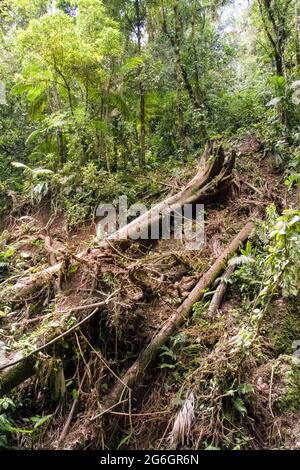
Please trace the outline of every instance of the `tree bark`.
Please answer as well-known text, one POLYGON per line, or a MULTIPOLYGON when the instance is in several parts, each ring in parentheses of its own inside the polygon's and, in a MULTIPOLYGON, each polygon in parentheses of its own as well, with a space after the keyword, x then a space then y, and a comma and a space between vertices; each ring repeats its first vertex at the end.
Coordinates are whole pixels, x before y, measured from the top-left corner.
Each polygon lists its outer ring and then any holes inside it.
MULTIPOLYGON (((140 104, 140 138, 139 165, 142 170, 145 166, 145 160, 146 146, 145 142, 146 136, 146 124, 145 120, 146 116, 145 109, 145 91, 143 74, 144 68, 144 64, 138 67, 139 82, 140 104)), ((142 19, 140 5, 140 0, 135 0, 136 29, 136 33, 138 46, 138 54, 141 55, 142 49, 142 19)))
POLYGON ((296 63, 298 69, 300 66, 300 9, 299 0, 296 0, 295 3, 295 29, 296 35, 295 33, 296 51, 296 63))
MULTIPOLYGON (((21 383, 22 383, 27 379, 34 375, 35 371, 34 366, 36 360, 32 357, 25 359, 21 362, 13 366, 8 368, 1 371, 0 376, 0 397, 6 394, 11 390, 21 383)), ((12 359, 17 359, 21 357, 19 353, 12 359)))

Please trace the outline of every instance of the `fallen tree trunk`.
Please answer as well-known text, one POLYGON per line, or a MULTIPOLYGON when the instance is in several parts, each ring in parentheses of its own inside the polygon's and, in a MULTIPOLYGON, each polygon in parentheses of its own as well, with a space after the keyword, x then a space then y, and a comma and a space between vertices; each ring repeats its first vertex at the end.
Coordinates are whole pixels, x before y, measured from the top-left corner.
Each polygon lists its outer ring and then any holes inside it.
POLYGON ((14 285, 4 290, 4 291, 1 295, 1 299, 13 300, 19 297, 25 298, 29 296, 32 292, 41 288, 45 285, 52 280, 53 276, 60 273, 63 267, 63 263, 59 263, 52 266, 48 267, 44 269, 40 272, 35 273, 27 278, 22 279, 14 285))
POLYGON ((207 312, 207 316, 212 319, 216 314, 221 304, 227 288, 227 283, 231 276, 234 272, 236 267, 235 265, 229 265, 224 274, 214 294, 211 302, 207 312))
POLYGON ((119 402, 124 390, 124 385, 131 390, 141 380, 148 366, 158 353, 159 350, 182 324, 190 313, 195 303, 201 300, 205 291, 214 281, 222 271, 227 260, 239 249, 240 245, 246 241, 254 229, 254 224, 249 221, 240 232, 217 259, 211 267, 201 278, 190 294, 184 302, 162 327, 139 357, 120 380, 116 383, 104 402, 104 410, 107 410, 119 402))
POLYGON ((13 366, 1 371, 0 376, 0 397, 6 394, 15 387, 30 377, 34 375, 35 371, 34 367, 35 361, 34 357, 24 358, 23 359, 20 353, 17 353, 13 358, 13 360, 19 360, 22 358, 22 361, 13 366))
MULTIPOLYGON (((158 223, 162 220, 162 215, 167 213, 174 214, 180 211, 185 204, 203 203, 212 198, 225 191, 231 183, 232 173, 235 160, 235 154, 233 151, 227 159, 222 146, 215 147, 212 143, 208 143, 201 160, 205 162, 205 166, 201 165, 195 177, 180 191, 174 195, 169 197, 125 226, 116 231, 101 242, 98 247, 90 251, 90 253, 84 252, 77 255, 77 260, 88 260, 92 258, 96 258, 102 248, 110 248, 110 244, 124 240, 136 239, 137 234, 143 234, 152 226, 158 223)), ((17 283, 4 289, 0 296, 0 300, 4 300, 8 301, 19 300, 27 297, 51 280, 52 277, 61 273, 65 263, 61 262, 21 280, 17 283)))

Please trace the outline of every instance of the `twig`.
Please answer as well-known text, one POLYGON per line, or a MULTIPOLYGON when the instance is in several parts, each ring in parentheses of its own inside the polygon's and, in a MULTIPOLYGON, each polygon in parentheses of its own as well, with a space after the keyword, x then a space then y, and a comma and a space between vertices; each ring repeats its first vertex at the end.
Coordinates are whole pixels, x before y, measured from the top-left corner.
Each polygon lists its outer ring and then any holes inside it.
MULTIPOLYGON (((148 416, 157 415, 168 414, 172 412, 170 411, 158 411, 158 412, 140 413, 131 413, 130 416, 137 417, 144 416, 148 416)), ((124 416, 129 416, 129 413, 122 412, 118 412, 110 411, 110 414, 124 416)))
POLYGON ((80 354, 85 366, 85 370, 87 371, 88 377, 91 385, 93 385, 92 375, 91 370, 88 363, 87 362, 84 356, 79 340, 77 333, 75 331, 75 336, 77 344, 80 354))
POLYGON ((79 263, 86 265, 90 267, 91 263, 91 262, 81 257, 79 257, 79 256, 72 253, 68 253, 69 256, 79 263))
POLYGON ((124 387, 128 388, 127 386, 121 379, 110 367, 106 361, 103 357, 99 352, 95 350, 89 341, 83 333, 81 331, 81 334, 82 336, 89 346, 94 353, 100 360, 113 376, 124 385, 124 387))
POLYGON ((50 317, 53 314, 51 313, 48 314, 39 316, 32 318, 26 319, 25 322, 26 326, 30 324, 34 323, 38 321, 43 320, 50 317))
POLYGON ((117 254, 123 258, 128 259, 126 260, 134 261, 136 262, 137 260, 133 258, 126 255, 116 248, 113 244, 114 243, 111 243, 109 239, 106 239, 106 241, 112 250, 116 252, 117 254))
POLYGON ((274 418, 274 416, 272 408, 272 391, 274 375, 274 366, 273 364, 271 371, 271 375, 269 391, 269 409, 272 417, 274 418))
POLYGON ((75 410, 78 402, 79 400, 79 395, 83 386, 84 381, 87 373, 87 370, 85 370, 81 381, 79 385, 78 391, 78 395, 74 400, 72 406, 65 424, 61 433, 58 439, 57 444, 58 445, 63 441, 66 436, 67 433, 74 415, 75 410))
POLYGON ((107 413, 121 404, 122 404, 128 401, 128 399, 123 399, 125 400, 122 400, 117 403, 116 403, 110 407, 104 410, 100 413, 92 418, 90 418, 90 421, 93 421, 97 419, 107 413))
MULTIPOLYGON (((69 313, 74 313, 72 312, 80 311, 88 309, 95 308, 99 307, 103 305, 103 303, 107 302, 108 299, 111 298, 111 294, 105 301, 103 301, 91 304, 79 306, 75 307, 70 310, 69 309, 69 313)), ((120 289, 117 289, 113 294, 119 293, 120 289)), ((61 311, 61 313, 66 313, 66 311, 61 311)))
POLYGON ((263 192, 261 191, 257 188, 248 182, 244 180, 241 181, 247 186, 247 187, 251 189, 255 192, 262 196, 263 196, 263 192))

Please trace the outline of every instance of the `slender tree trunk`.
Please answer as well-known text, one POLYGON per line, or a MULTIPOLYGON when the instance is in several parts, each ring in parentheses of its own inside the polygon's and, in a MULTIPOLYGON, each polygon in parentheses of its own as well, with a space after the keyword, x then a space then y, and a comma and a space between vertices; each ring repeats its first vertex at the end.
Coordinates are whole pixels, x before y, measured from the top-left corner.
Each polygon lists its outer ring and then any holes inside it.
MULTIPOLYGON (((140 120, 140 128, 139 137, 140 143, 139 160, 139 164, 141 170, 145 167, 145 157, 146 149, 145 142, 146 134, 145 111, 145 90, 143 73, 144 71, 144 65, 140 65, 138 69, 139 78, 140 110, 139 114, 140 120)), ((136 27, 137 28, 136 35, 137 33, 138 51, 139 55, 141 55, 142 49, 142 21, 140 7, 140 0, 135 0, 136 27)))
POLYGON ((177 56, 176 58, 176 85, 177 83, 176 90, 177 112, 179 136, 182 143, 184 142, 185 138, 184 112, 183 111, 183 94, 182 96, 183 88, 180 64, 177 56))
MULTIPOLYGON (((176 66, 177 88, 177 110, 179 125, 182 128, 180 133, 183 137, 182 126, 183 119, 182 104, 180 107, 180 94, 179 92, 180 88, 186 90, 192 105, 197 111, 201 111, 200 80, 196 47, 195 42, 192 46, 193 58, 195 70, 195 86, 192 85, 189 78, 187 70, 182 59, 182 52, 183 26, 178 1, 176 1, 173 6, 174 33, 171 33, 168 29, 165 9, 162 10, 163 18, 163 28, 166 35, 169 39, 174 52, 176 66)), ((207 136, 207 132, 204 124, 203 129, 203 135, 207 136)), ((200 120, 203 121, 203 116, 199 114, 200 120)))
POLYGON ((57 149, 59 160, 59 168, 63 168, 62 167, 66 162, 66 150, 64 138, 62 128, 60 127, 58 127, 56 131, 57 149))
MULTIPOLYGON (((286 18, 280 18, 276 17, 273 3, 269 0, 258 0, 260 12, 266 35, 273 50, 273 55, 275 63, 275 70, 277 76, 286 78, 284 53, 285 51, 287 34, 286 29, 287 27, 286 22, 286 18)), ((283 94, 284 102, 279 103, 278 108, 278 113, 281 124, 287 129, 288 125, 288 120, 285 102, 286 100, 286 86, 285 84, 283 94)))
POLYGON ((199 58, 196 44, 195 39, 195 22, 194 18, 192 18, 191 23, 191 27, 192 31, 191 36, 191 44, 193 56, 194 68, 195 93, 197 100, 197 101, 200 105, 201 102, 201 98, 200 81, 199 62, 199 58))
MULTIPOLYGON (((63 133, 63 130, 61 126, 56 127, 56 142, 57 146, 58 162, 58 167, 61 168, 66 162, 66 148, 65 141, 63 133)), ((62 110, 62 105, 56 85, 54 85, 52 90, 53 106, 55 112, 60 112, 61 108, 62 110)))
POLYGON ((183 63, 181 55, 182 31, 182 27, 181 23, 179 10, 178 6, 178 2, 176 2, 173 8, 174 16, 174 27, 175 31, 174 38, 171 42, 173 46, 177 62, 180 68, 181 74, 182 74, 183 82, 187 91, 191 101, 195 108, 199 108, 200 104, 197 100, 192 86, 189 80, 187 71, 183 63))
POLYGON ((145 113, 145 92, 143 83, 141 81, 140 88, 140 154, 139 165, 142 170, 145 166, 145 162, 146 146, 145 142, 146 136, 145 113))
POLYGON ((300 7, 299 0, 295 0, 295 28, 296 34, 295 38, 296 46, 296 63, 299 73, 300 63, 300 7))

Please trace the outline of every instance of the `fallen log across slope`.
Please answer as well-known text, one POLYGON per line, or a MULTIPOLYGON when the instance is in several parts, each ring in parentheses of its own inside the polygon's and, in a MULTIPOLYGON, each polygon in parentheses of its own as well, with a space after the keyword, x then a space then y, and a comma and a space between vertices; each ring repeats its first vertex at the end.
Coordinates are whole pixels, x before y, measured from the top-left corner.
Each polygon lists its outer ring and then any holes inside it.
MULTIPOLYGON (((167 198, 145 213, 135 219, 127 225, 121 228, 100 242, 99 246, 89 252, 82 252, 76 256, 77 262, 81 259, 86 262, 93 258, 96 258, 103 248, 110 248, 110 244, 120 241, 136 239, 136 233, 145 233, 145 231, 158 222, 166 212, 173 213, 179 212, 185 204, 190 204, 206 202, 225 192, 231 183, 232 177, 232 172, 235 161, 235 154, 233 151, 227 158, 222 146, 217 146, 211 143, 208 143, 201 159, 201 163, 197 173, 187 185, 177 193, 167 198)), ((59 276, 64 267, 64 263, 60 262, 20 280, 15 284, 7 287, 0 293, 0 300, 22 300, 51 281, 54 276, 59 276)))
POLYGON ((134 363, 114 386, 112 390, 107 397, 103 405, 104 410, 108 410, 120 401, 124 391, 124 383, 127 388, 131 389, 141 381, 148 367, 156 356, 159 350, 183 323, 192 310, 195 303, 200 301, 205 291, 215 280, 223 270, 226 262, 239 248, 248 238, 254 230, 254 223, 248 222, 235 238, 231 242, 206 273, 201 278, 190 294, 184 302, 162 327, 149 344, 134 363))

